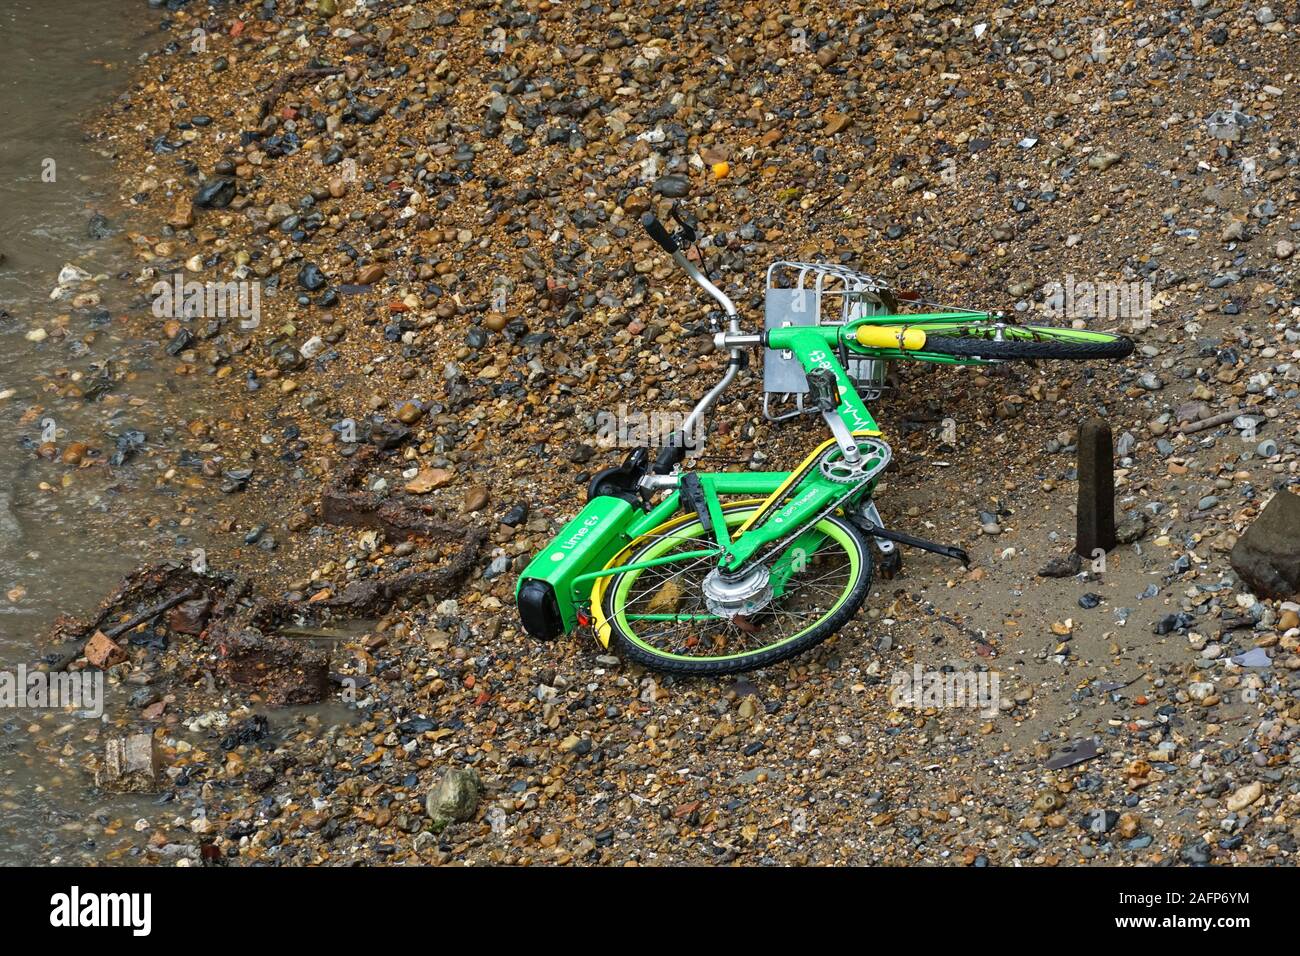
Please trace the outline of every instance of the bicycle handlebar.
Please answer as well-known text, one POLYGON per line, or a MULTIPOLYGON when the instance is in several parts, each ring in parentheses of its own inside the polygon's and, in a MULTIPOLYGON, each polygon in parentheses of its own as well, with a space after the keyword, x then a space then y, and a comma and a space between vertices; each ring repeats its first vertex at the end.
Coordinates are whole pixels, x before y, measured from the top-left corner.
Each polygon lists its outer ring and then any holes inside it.
POLYGON ((665 251, 671 255, 678 251, 678 246, 669 232, 651 211, 646 211, 641 218, 642 225, 653 240, 665 251))
MULTIPOLYGON (((740 333, 736 322, 737 310, 728 296, 713 284, 683 252, 677 238, 672 235, 657 218, 652 211, 646 211, 641 218, 642 225, 653 240, 665 251, 671 255, 675 263, 681 268, 722 307, 731 323, 731 332, 740 333)), ((681 220, 674 210, 674 217, 683 225, 680 235, 686 243, 694 242, 695 230, 693 226, 681 220)))
MULTIPOLYGON (((664 448, 652 470, 654 475, 665 475, 684 458, 685 437, 692 434, 697 423, 716 403, 747 362, 748 356, 744 354, 740 342, 728 343, 724 341, 728 336, 741 338, 736 308, 731 299, 708 278, 695 263, 691 262, 682 250, 682 246, 694 243, 696 238, 695 223, 682 215, 677 206, 673 206, 672 217, 682 228, 676 236, 670 233, 651 211, 647 210, 641 217, 641 224, 649 235, 673 260, 686 273, 721 306, 727 317, 728 332, 717 332, 714 343, 730 352, 730 358, 722 379, 698 402, 677 433, 684 441, 664 448)), ((744 346, 761 344, 761 337, 754 335, 754 342, 745 342, 744 346)))

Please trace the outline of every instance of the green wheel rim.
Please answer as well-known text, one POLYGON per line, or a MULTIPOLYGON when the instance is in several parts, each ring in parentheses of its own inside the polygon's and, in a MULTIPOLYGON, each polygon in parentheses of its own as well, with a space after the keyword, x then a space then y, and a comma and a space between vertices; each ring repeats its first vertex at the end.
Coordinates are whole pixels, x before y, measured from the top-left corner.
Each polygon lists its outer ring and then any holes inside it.
MULTIPOLYGON (((684 655, 663 650, 643 640, 630 625, 627 616, 627 595, 644 569, 621 573, 616 579, 611 598, 615 619, 622 634, 630 641, 648 653, 661 658, 689 662, 715 662, 732 661, 771 651, 801 638, 828 617, 836 613, 853 592, 862 574, 862 568, 857 543, 849 532, 836 523, 823 519, 813 527, 838 545, 849 558, 849 573, 842 589, 832 606, 801 630, 778 641, 755 649, 725 655, 684 655)), ((696 521, 677 529, 652 545, 646 551, 637 553, 636 561, 650 560, 658 557, 683 540, 694 537, 704 530, 700 522, 696 521)), ((742 523, 753 509, 727 513, 726 518, 728 527, 742 523)))

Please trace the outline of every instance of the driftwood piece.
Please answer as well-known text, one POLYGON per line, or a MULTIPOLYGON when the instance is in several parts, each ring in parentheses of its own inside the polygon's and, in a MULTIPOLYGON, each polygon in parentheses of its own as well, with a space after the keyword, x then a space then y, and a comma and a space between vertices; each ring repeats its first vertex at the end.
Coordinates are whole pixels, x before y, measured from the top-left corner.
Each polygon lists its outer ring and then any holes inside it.
POLYGON ((59 645, 58 650, 44 659, 50 670, 61 671, 83 653, 86 644, 98 631, 112 641, 176 606, 209 590, 218 591, 226 586, 226 579, 218 577, 205 578, 183 565, 171 561, 141 568, 124 578, 115 591, 101 603, 93 618, 88 621, 62 614, 54 623, 48 637, 50 643, 59 645), (120 616, 124 608, 138 607, 145 602, 151 603, 125 620, 115 624, 108 623, 120 616))
POLYGON ((278 100, 291 86, 309 79, 318 79, 340 74, 344 72, 341 67, 307 67, 287 73, 275 80, 261 101, 259 113, 259 122, 270 114, 278 100))
POLYGON ((463 582, 487 540, 486 529, 443 520, 433 514, 430 504, 403 493, 384 497, 358 487, 377 453, 370 451, 358 455, 338 479, 325 488, 321 496, 321 517, 326 524, 380 529, 387 537, 398 539, 417 537, 458 543, 459 550, 448 566, 434 571, 414 572, 389 579, 371 579, 350 583, 338 595, 317 603, 326 609, 346 609, 354 614, 380 612, 402 597, 442 593, 448 595, 463 582))
POLYGON ((1179 433, 1185 435, 1194 433, 1231 422, 1240 415, 1244 414, 1241 409, 1221 413, 1193 422, 1188 423, 1180 427, 1179 433))

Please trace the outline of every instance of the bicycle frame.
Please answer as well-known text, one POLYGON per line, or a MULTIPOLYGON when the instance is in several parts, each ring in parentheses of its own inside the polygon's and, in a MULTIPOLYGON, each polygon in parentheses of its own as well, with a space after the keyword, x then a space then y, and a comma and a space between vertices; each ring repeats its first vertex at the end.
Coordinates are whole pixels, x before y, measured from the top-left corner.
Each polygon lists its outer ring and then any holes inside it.
MULTIPOLYGON (((844 494, 844 486, 827 479, 815 465, 822 454, 839 440, 835 435, 819 445, 798 468, 789 472, 695 472, 712 527, 713 545, 644 563, 627 563, 620 560, 630 542, 647 535, 671 533, 673 528, 699 520, 694 508, 688 505, 685 515, 674 518, 683 508, 682 481, 687 472, 658 476, 649 483, 668 494, 657 504, 640 508, 622 496, 598 495, 527 566, 517 582, 516 595, 523 612, 526 589, 533 588, 536 602, 548 605, 565 634, 588 621, 588 608, 595 612, 598 638, 606 647, 610 637, 600 612, 600 599, 610 578, 622 572, 678 561, 711 558, 725 571, 736 571, 769 546, 797 534, 773 562, 771 571, 774 594, 778 594, 794 568, 791 555, 815 553, 823 535, 809 525, 844 494), (734 533, 723 516, 722 496, 744 496, 757 507, 734 533)), ((770 347, 791 349, 807 371, 827 368, 835 378, 841 399, 834 412, 855 439, 876 437, 882 434, 836 356, 840 328, 801 327, 771 331, 770 347)), ((874 480, 839 504, 836 509, 861 510, 868 504, 876 484, 874 480)), ((698 413, 716 401, 715 388, 697 408, 698 413)))
MULTIPOLYGON (((952 364, 954 358, 924 352, 925 329, 987 316, 973 311, 904 315, 873 315, 840 326, 803 326, 772 329, 760 336, 741 332, 735 305, 682 251, 682 245, 649 213, 642 220, 651 236, 695 282, 720 305, 727 317, 726 329, 715 334, 715 345, 731 355, 722 379, 699 401, 675 436, 684 441, 746 364, 745 349, 762 346, 795 354, 812 384, 816 372, 818 407, 832 434, 792 472, 738 472, 708 473, 672 471, 685 455, 683 446, 667 448, 650 474, 635 453, 619 468, 609 469, 594 478, 587 505, 529 564, 517 581, 516 597, 524 627, 536 637, 553 638, 591 620, 588 609, 595 615, 600 642, 608 647, 610 635, 601 606, 604 589, 615 575, 679 561, 711 559, 721 575, 739 576, 757 562, 767 568, 774 596, 779 596, 799 557, 813 555, 825 539, 817 523, 835 512, 860 514, 879 528, 879 515, 871 499, 879 476, 889 460, 890 450, 837 355, 850 351, 881 358, 904 357, 952 364), (629 544, 650 535, 673 535, 675 529, 696 523, 713 535, 711 544, 685 552, 638 562, 626 561, 629 544), (734 532, 719 500, 723 495, 764 496, 750 499, 753 509, 734 532), (844 473, 822 467, 833 453, 831 445, 838 445, 844 473), (662 501, 651 506, 652 495, 667 492, 662 501)), ((682 239, 694 241, 694 230, 683 222, 682 239)), ((879 542, 883 552, 894 548, 887 540, 879 542)))

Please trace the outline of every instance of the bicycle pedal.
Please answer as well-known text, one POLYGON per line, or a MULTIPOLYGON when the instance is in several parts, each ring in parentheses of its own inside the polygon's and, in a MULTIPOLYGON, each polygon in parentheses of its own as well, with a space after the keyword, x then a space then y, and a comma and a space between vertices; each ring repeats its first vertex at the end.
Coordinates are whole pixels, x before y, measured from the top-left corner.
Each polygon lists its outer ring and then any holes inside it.
POLYGON ((687 501, 698 516, 705 534, 712 535, 714 527, 712 517, 708 507, 707 499, 698 475, 690 471, 682 476, 679 486, 681 497, 687 501))
POLYGON ((812 370, 806 373, 808 388, 809 402, 821 412, 830 412, 838 407, 840 400, 840 395, 837 382, 833 373, 828 369, 821 368, 812 370))

